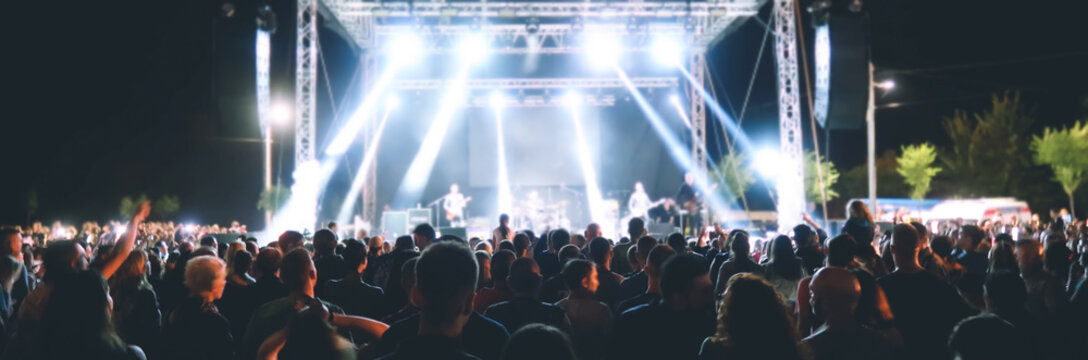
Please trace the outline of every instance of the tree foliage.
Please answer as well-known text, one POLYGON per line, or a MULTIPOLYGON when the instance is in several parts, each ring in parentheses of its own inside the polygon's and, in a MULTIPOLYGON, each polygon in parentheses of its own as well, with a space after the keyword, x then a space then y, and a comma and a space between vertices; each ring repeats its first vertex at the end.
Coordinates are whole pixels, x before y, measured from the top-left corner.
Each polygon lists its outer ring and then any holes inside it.
POLYGON ((942 168, 930 166, 936 161, 937 155, 936 149, 930 142, 917 145, 908 145, 901 147, 902 155, 896 159, 898 164, 897 171, 903 178, 905 183, 911 187, 910 197, 915 200, 922 200, 929 191, 931 182, 934 176, 941 172, 942 168))
POLYGON ((731 203, 735 202, 756 180, 754 173, 753 168, 747 164, 749 158, 743 153, 734 151, 733 153, 727 154, 722 157, 718 165, 718 169, 712 173, 712 178, 719 184, 718 190, 724 201, 731 203))
POLYGON ((1082 123, 1078 121, 1070 128, 1054 129, 1047 127, 1041 136, 1034 136, 1030 145, 1036 164, 1047 165, 1054 171, 1054 180, 1060 184, 1069 198, 1070 208, 1074 210, 1073 195, 1076 190, 1088 177, 1088 127, 1088 122, 1082 123))
POLYGON ((120 202, 120 215, 122 219, 126 219, 131 217, 139 205, 149 200, 145 193, 140 195, 134 201, 132 197, 128 196, 123 197, 120 202))
POLYGON ((820 180, 817 173, 817 166, 821 167, 823 178, 823 185, 828 201, 838 197, 840 195, 833 189, 840 175, 834 164, 830 161, 823 161, 826 159, 821 156, 818 161, 815 152, 806 152, 804 159, 804 182, 806 197, 806 201, 810 203, 822 203, 820 187, 820 180))
POLYGON ((152 212, 161 219, 165 220, 170 215, 178 211, 180 207, 180 203, 177 196, 167 195, 163 195, 160 199, 154 202, 152 206, 152 212))
POLYGON ((940 155, 940 159, 947 171, 949 179, 955 186, 954 192, 958 195, 967 197, 984 196, 1001 196, 1008 195, 1018 183, 1025 167, 1028 166, 1026 133, 1034 121, 1034 110, 1021 105, 1019 93, 1006 93, 1000 96, 994 94, 991 108, 980 113, 969 114, 965 111, 957 109, 952 117, 946 119, 942 125, 952 141, 952 147, 940 155))
POLYGON ((258 210, 270 211, 274 213, 280 209, 284 205, 285 205, 290 196, 290 189, 281 184, 277 184, 271 188, 263 190, 260 195, 257 205, 258 210))

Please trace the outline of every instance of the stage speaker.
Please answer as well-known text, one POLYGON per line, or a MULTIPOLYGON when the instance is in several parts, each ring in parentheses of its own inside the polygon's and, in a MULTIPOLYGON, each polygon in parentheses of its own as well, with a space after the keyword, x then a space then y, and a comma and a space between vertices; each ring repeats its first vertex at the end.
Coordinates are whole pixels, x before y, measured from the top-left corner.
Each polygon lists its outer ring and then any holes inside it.
POLYGON ((417 225, 425 223, 429 223, 431 219, 431 208, 419 208, 417 209, 411 209, 407 210, 408 222, 411 227, 415 227, 417 225))
POLYGON ((830 7, 818 17, 814 13, 814 24, 816 28, 816 37, 814 53, 815 70, 814 113, 821 126, 832 129, 855 129, 864 127, 868 102, 870 79, 869 25, 867 13, 862 10, 854 11, 849 6, 849 1, 831 1, 834 5, 830 7))
MULTIPOLYGON (((674 232, 679 232, 679 229, 671 223, 651 223, 648 225, 647 232, 660 242, 664 242, 669 235, 674 232)), ((633 239, 632 241, 637 241, 637 239, 633 239)))
POLYGON ((409 219, 408 213, 403 211, 387 211, 382 213, 382 230, 386 235, 387 239, 394 239, 399 236, 406 235, 410 232, 409 219))
POLYGON ((457 236, 467 241, 469 240, 468 235, 467 229, 463 227, 440 227, 438 232, 442 235, 452 235, 457 236))

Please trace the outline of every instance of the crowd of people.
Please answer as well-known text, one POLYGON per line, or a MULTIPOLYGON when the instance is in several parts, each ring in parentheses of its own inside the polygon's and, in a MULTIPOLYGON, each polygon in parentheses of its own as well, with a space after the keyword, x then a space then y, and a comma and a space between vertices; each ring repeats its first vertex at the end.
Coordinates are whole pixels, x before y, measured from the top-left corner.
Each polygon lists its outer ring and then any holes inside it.
POLYGON ((585 359, 1088 359, 1088 299, 1085 270, 1088 260, 1088 228, 1083 221, 1057 219, 1040 231, 1016 236, 967 224, 936 234, 920 223, 903 222, 881 231, 862 202, 853 202, 842 234, 831 238, 813 222, 798 225, 788 234, 757 242, 746 230, 715 228, 691 240, 678 233, 652 238, 641 218, 630 219, 625 236, 615 241, 601 237, 601 228, 593 223, 583 230, 555 229, 542 234, 500 227, 491 240, 440 235, 428 224, 417 225, 410 235, 387 240, 362 234, 341 240, 333 225, 307 236, 290 230, 262 247, 255 238, 222 239, 210 228, 202 232, 145 223, 150 204, 142 204, 127 223, 37 238, 35 229, 0 229, 0 324, 2 359, 585 359))

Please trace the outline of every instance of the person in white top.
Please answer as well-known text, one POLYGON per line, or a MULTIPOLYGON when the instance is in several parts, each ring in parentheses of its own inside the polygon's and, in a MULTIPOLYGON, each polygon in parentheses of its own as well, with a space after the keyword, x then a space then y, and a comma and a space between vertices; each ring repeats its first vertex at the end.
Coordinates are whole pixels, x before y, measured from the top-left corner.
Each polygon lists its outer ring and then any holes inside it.
POLYGON ((459 186, 453 183, 450 187, 450 192, 444 197, 443 206, 446 213, 446 217, 450 221, 450 225, 455 227, 464 225, 464 209, 472 198, 470 197, 466 197, 459 192, 459 186))

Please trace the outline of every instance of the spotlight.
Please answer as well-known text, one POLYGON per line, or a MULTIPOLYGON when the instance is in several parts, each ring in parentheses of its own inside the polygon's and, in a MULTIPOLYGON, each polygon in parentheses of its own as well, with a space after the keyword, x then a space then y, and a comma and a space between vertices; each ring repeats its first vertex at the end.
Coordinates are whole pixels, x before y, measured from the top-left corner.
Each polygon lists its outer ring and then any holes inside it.
POLYGON ((490 100, 490 105, 495 108, 500 108, 505 107, 506 103, 506 98, 502 93, 496 92, 491 95, 490 100))
POLYGON ((875 84, 876 87, 886 92, 894 89, 896 85, 894 81, 895 80, 888 79, 886 80, 885 80, 875 84))
POLYGON ((290 119, 291 113, 290 109, 286 105, 282 104, 278 104, 271 108, 269 113, 271 121, 276 124, 280 124, 284 123, 290 119))
POLYGON ((681 104, 680 99, 678 95, 673 94, 673 95, 670 96, 669 99, 670 104, 675 105, 679 105, 681 104))
POLYGON ((616 64, 618 60, 620 50, 619 41, 613 34, 599 33, 594 33, 587 36, 585 42, 585 50, 590 62, 594 67, 601 68, 605 68, 616 64))
POLYGON ((484 20, 479 17, 475 17, 474 19, 473 17, 473 22, 470 26, 471 31, 478 31, 482 28, 484 20))
POLYGON ((393 61, 398 64, 413 63, 423 55, 424 47, 422 41, 419 37, 412 34, 404 33, 394 37, 390 43, 389 51, 392 55, 393 61))
POLYGON ((782 165, 781 160, 782 160, 779 152, 771 149, 761 149, 756 154, 754 166, 761 175, 766 178, 772 178, 776 176, 778 172, 778 167, 782 165))
POLYGON ((680 66, 683 50, 676 40, 672 38, 664 36, 658 36, 652 43, 652 51, 654 59, 660 64, 670 66, 680 66))
POLYGON ((583 101, 583 97, 576 93, 569 93, 564 96, 562 100, 563 104, 569 107, 577 107, 581 105, 583 101))
POLYGON ((527 20, 526 25, 526 29, 527 33, 531 35, 535 34, 539 31, 540 27, 540 20, 536 17, 532 17, 527 20))
POLYGON ((483 61, 487 57, 489 50, 488 40, 481 35, 472 35, 462 40, 459 47, 461 60, 466 62, 473 63, 483 61))
POLYGON ((398 97, 394 95, 391 95, 386 99, 386 103, 387 111, 398 108, 400 104, 400 101, 398 97))

